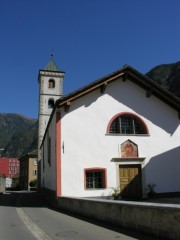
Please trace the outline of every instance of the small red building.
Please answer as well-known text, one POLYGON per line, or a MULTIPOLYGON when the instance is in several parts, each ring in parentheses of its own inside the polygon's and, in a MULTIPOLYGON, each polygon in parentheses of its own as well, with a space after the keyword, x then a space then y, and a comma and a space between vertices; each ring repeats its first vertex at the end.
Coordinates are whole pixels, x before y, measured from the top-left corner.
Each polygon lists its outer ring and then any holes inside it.
POLYGON ((0 174, 4 174, 6 178, 14 178, 12 177, 16 174, 19 174, 20 168, 19 160, 16 158, 2 158, 1 156, 0 161, 0 174))

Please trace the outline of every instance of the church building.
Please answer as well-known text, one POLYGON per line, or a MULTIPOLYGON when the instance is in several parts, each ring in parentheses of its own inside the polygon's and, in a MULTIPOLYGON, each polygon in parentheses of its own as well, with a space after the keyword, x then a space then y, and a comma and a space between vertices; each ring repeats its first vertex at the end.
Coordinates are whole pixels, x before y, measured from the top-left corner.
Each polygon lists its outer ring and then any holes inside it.
POLYGON ((156 192, 162 194, 169 194, 180 193, 180 100, 172 94, 162 88, 153 81, 130 66, 125 65, 124 67, 97 80, 65 96, 62 95, 62 82, 65 74, 56 68, 49 67, 39 72, 40 94, 40 107, 39 122, 44 121, 39 131, 41 155, 41 187, 45 194, 48 193, 52 197, 70 196, 77 197, 107 197, 111 195, 113 188, 118 188, 122 198, 141 198, 146 197, 147 191, 147 185, 156 185, 156 192))

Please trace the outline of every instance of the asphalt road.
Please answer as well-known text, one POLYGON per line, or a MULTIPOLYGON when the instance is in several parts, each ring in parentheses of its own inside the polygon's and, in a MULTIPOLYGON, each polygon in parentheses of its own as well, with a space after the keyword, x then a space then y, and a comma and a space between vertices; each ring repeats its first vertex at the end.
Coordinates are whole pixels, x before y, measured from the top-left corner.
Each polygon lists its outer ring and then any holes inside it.
POLYGON ((32 240, 36 239, 41 240, 118 240, 116 239, 125 240, 132 240, 136 239, 143 240, 159 240, 156 238, 145 235, 139 234, 122 228, 116 228, 112 226, 106 225, 100 222, 90 220, 69 215, 52 208, 48 204, 38 193, 32 192, 13 192, 0 195, 0 240, 32 240))
POLYGON ((16 203, 16 200, 19 195, 15 194, 2 194, 4 195, 0 195, 0 240, 36 240, 36 238, 34 236, 28 229, 24 224, 22 220, 20 219, 15 207, 16 203))

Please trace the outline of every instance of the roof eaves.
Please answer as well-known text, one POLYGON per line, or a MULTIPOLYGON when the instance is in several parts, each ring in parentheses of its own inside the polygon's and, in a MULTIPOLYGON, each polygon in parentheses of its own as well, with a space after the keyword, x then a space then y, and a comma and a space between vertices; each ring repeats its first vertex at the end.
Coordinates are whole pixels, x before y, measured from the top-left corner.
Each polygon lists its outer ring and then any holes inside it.
POLYGON ((106 82, 108 83, 113 81, 120 77, 124 74, 127 67, 127 65, 124 65, 126 66, 122 68, 105 76, 94 81, 89 84, 86 85, 66 95, 62 97, 56 101, 56 105, 63 105, 65 102, 73 99, 73 100, 79 97, 79 95, 81 96, 94 90, 98 88, 106 82))
POLYGON ((23 156, 18 159, 19 160, 23 160, 24 158, 31 157, 37 157, 38 152, 36 151, 38 150, 33 150, 35 151, 30 152, 23 156))
POLYGON ((67 102, 67 101, 71 101, 77 98, 98 88, 105 82, 110 82, 117 79, 119 77, 124 75, 122 74, 127 74, 129 79, 135 83, 139 85, 146 90, 152 89, 154 95, 161 99, 169 105, 179 111, 180 111, 180 99, 170 92, 164 89, 154 81, 143 74, 139 72, 135 69, 128 65, 124 65, 123 68, 122 68, 103 77, 94 81, 91 83, 68 94, 61 98, 56 101, 56 106, 60 105, 61 106, 67 102))
POLYGON ((140 85, 146 90, 152 89, 153 95, 157 96, 159 98, 165 102, 172 107, 179 111, 180 111, 180 99, 174 95, 174 94, 167 90, 163 88, 158 84, 151 79, 147 77, 148 76, 142 74, 136 70, 132 68, 129 68, 129 73, 132 78, 129 79, 140 85))

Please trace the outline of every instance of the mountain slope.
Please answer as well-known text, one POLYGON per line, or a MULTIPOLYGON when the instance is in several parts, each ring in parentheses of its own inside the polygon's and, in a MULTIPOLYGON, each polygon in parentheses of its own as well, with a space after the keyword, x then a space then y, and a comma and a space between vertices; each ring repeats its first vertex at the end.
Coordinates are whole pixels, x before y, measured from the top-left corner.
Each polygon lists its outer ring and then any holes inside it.
POLYGON ((37 120, 35 119, 28 118, 24 116, 17 114, 0 114, 0 149, 4 148, 4 151, 1 151, 1 155, 5 157, 20 157, 25 154, 36 149, 37 149, 37 120))
POLYGON ((169 64, 165 64, 159 65, 152 69, 145 75, 149 77, 149 78, 153 80, 157 83, 162 87, 171 92, 175 95, 180 98, 180 62, 176 62, 176 63, 169 64))

